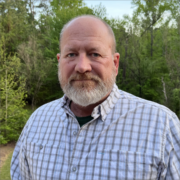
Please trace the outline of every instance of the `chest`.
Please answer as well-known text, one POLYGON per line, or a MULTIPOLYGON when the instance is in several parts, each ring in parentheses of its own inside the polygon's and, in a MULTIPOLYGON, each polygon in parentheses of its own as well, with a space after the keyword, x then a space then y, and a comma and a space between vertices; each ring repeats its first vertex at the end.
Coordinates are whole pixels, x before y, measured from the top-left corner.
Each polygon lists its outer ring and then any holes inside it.
POLYGON ((125 123, 122 119, 108 124, 104 124, 98 119, 94 120, 80 129, 75 119, 70 119, 67 128, 62 123, 54 125, 53 124, 46 129, 39 131, 41 133, 32 135, 31 132, 27 139, 26 144, 25 154, 31 175, 33 180, 57 179, 65 179, 69 180, 73 179, 106 180, 125 179, 132 180, 150 180, 157 179, 159 174, 159 165, 161 161, 162 141, 162 132, 157 130, 155 126, 150 128, 146 125, 137 126, 127 121, 125 123))

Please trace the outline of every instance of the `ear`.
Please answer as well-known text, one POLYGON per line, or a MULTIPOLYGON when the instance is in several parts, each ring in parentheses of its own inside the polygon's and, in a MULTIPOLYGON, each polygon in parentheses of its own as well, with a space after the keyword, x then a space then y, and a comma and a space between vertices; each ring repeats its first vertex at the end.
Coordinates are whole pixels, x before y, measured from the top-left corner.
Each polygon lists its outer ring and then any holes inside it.
POLYGON ((116 53, 112 56, 114 56, 114 63, 116 71, 116 76, 118 74, 119 64, 120 54, 118 53, 116 53))
POLYGON ((58 63, 60 59, 60 54, 58 52, 57 57, 58 63))

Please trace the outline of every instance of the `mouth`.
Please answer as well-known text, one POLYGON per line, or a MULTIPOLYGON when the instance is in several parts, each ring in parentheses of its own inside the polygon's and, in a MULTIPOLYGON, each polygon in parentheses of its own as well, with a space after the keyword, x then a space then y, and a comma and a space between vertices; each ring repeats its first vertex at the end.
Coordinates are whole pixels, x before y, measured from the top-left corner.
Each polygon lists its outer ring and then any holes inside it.
POLYGON ((94 86, 96 83, 97 82, 92 79, 77 79, 75 80, 75 79, 70 82, 72 85, 79 86, 94 86))
POLYGON ((76 83, 78 84, 79 82, 79 86, 82 82, 83 83, 89 84, 87 83, 91 84, 94 83, 92 84, 97 83, 101 82, 100 81, 100 80, 97 76, 90 73, 86 73, 82 75, 80 74, 76 74, 70 77, 69 82, 70 83, 74 84, 72 83, 76 83))
POLYGON ((79 79, 75 80, 71 80, 74 81, 81 81, 79 82, 84 81, 94 81, 91 79, 79 79))
POLYGON ((83 84, 90 84, 95 83, 95 81, 91 79, 83 79, 81 80, 72 80, 71 83, 74 84, 80 84, 78 85, 83 84))

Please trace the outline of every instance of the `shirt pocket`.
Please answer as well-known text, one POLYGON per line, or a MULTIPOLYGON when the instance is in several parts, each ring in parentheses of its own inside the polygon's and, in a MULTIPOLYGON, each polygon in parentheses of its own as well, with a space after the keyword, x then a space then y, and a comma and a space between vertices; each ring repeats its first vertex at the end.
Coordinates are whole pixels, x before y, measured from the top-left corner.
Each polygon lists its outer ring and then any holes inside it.
POLYGON ((156 163, 157 159, 151 155, 145 154, 147 153, 137 152, 127 151, 117 150, 111 149, 113 150, 109 150, 103 149, 105 150, 97 150, 94 166, 94 172, 97 176, 102 177, 99 179, 109 179, 113 180, 118 179, 139 180, 156 180, 157 178, 157 173, 158 167, 156 163))
POLYGON ((60 170, 61 166, 62 157, 63 155, 61 149, 58 145, 42 144, 40 144, 32 142, 27 142, 26 145, 26 157, 30 172, 31 175, 33 180, 44 180, 52 178, 57 179, 54 177, 60 175, 56 173, 55 168, 56 170, 58 165, 60 170))

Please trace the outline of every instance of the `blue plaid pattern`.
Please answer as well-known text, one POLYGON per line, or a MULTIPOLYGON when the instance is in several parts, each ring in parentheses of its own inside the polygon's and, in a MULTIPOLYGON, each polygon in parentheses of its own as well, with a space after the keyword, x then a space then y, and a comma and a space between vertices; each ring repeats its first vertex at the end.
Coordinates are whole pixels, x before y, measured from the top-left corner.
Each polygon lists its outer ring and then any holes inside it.
POLYGON ((12 180, 120 180, 180 180, 180 123, 176 115, 167 108, 156 103, 139 98, 120 90, 115 84, 109 97, 101 104, 94 108, 92 114, 93 120, 80 127, 74 115, 69 108, 70 100, 65 96, 62 98, 49 103, 42 106, 35 111, 30 118, 24 128, 15 148, 12 159, 11 166, 11 176, 12 180))

